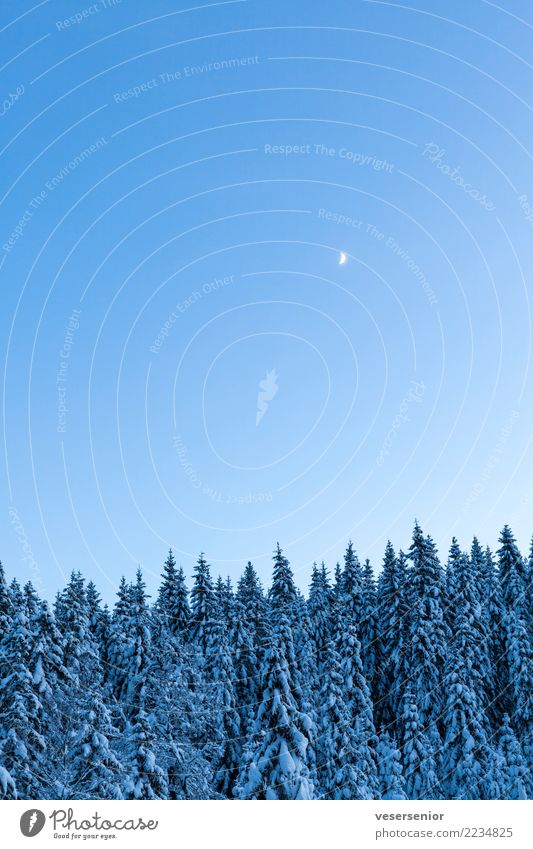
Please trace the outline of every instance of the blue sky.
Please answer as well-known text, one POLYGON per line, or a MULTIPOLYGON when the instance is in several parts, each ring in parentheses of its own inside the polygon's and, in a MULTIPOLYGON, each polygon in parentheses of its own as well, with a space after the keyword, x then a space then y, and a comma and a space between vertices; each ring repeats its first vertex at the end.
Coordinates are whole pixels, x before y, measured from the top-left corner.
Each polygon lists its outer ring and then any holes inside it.
POLYGON ((119 579, 142 563, 152 592, 169 544, 189 574, 201 549, 218 572, 237 578, 249 558, 268 584, 273 546, 279 539, 305 588, 313 559, 335 566, 349 538, 378 568, 387 538, 406 548, 415 515, 445 553, 454 533, 466 548, 473 534, 495 547, 500 526, 510 521, 524 550, 532 530, 531 287, 533 208, 530 93, 533 87, 532 16, 528 2, 445 2, 237 2, 194 4, 156 0, 149 5, 131 2, 20 2, 2 4, 0 26, 2 97, 1 247, 2 459, 0 466, 0 554, 8 571, 52 596, 72 568, 81 568, 110 599, 119 579))

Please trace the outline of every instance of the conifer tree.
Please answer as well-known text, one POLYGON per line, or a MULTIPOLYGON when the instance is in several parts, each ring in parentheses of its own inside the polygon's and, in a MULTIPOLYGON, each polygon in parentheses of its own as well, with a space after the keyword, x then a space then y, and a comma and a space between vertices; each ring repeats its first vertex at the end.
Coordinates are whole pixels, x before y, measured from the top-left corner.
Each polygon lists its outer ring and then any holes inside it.
POLYGON ((489 633, 482 607, 478 570, 481 566, 482 554, 476 539, 473 547, 474 557, 470 559, 467 554, 460 551, 455 559, 455 575, 453 605, 453 610, 450 615, 451 643, 464 661, 469 679, 469 685, 474 692, 485 721, 485 714, 489 705, 494 701, 495 685, 491 662, 489 633))
POLYGON ((233 627, 235 599, 231 580, 229 576, 224 580, 220 574, 215 587, 215 605, 216 611, 215 616, 225 622, 229 631, 233 627))
POLYGON ((132 610, 132 596, 131 587, 122 576, 117 593, 117 600, 113 610, 109 632, 109 638, 105 653, 107 658, 106 677, 110 691, 118 702, 126 701, 129 684, 129 659, 133 652, 132 636, 129 629, 132 610))
POLYGON ((84 578, 79 571, 72 571, 68 585, 56 601, 55 610, 57 623, 63 638, 63 648, 64 664, 68 671, 74 687, 83 690, 92 680, 95 673, 99 668, 98 648, 95 643, 91 633, 84 578))
POLYGON ((364 673, 373 698, 378 697, 378 669, 380 665, 378 637, 378 626, 377 595, 373 569, 368 559, 364 562, 361 601, 362 601, 360 630, 359 629, 364 673))
POLYGON ((170 633, 174 636, 186 636, 190 619, 190 610, 184 572, 182 568, 177 569, 172 550, 170 548, 163 569, 163 579, 160 586, 157 607, 166 620, 170 633))
POLYGON ((33 622, 37 615, 39 607, 39 598, 30 580, 24 586, 23 590, 24 602, 24 608, 26 616, 29 622, 33 622))
POLYGON ((247 563, 234 594, 230 579, 213 582, 203 554, 196 565, 190 608, 185 577, 169 551, 155 605, 151 603, 140 569, 132 585, 122 578, 111 617, 94 583, 74 570, 51 611, 28 581, 22 589, 15 578, 8 586, 0 563, 0 798, 257 799, 434 799, 523 799, 533 797, 533 684, 531 668, 531 579, 533 552, 524 560, 507 525, 501 534, 497 569, 490 553, 475 537, 468 555, 454 538, 444 574, 433 542, 416 523, 408 559, 388 542, 377 586, 368 560, 362 568, 350 543, 332 588, 324 564, 313 567, 308 599, 298 590, 290 564, 278 544, 274 557, 273 583, 266 599, 252 563, 247 563))
POLYGON ((147 670, 145 700, 146 710, 157 733, 154 751, 155 759, 166 776, 169 799, 207 799, 214 797, 212 769, 201 748, 205 745, 206 728, 211 733, 212 716, 206 695, 208 689, 202 672, 195 667, 192 647, 179 638, 173 637, 163 626, 157 639, 157 646, 151 657, 151 667, 147 670))
POLYGON ((168 779, 163 770, 157 762, 155 754, 156 742, 156 732, 152 726, 145 711, 141 708, 137 713, 133 722, 129 723, 126 730, 125 763, 126 777, 124 783, 124 793, 126 799, 135 800, 155 800, 168 798, 168 779))
POLYGON ((244 734, 249 731, 256 712, 259 695, 259 652, 256 642, 256 634, 253 621, 250 621, 246 615, 245 606, 240 595, 236 595, 234 606, 234 619, 229 635, 229 644, 233 663, 235 687, 236 704, 240 719, 241 733, 244 734))
POLYGON ((504 617, 504 607, 499 579, 490 548, 483 550, 483 557, 480 566, 480 593, 482 609, 482 615, 488 643, 488 654, 491 672, 492 686, 491 701, 487 707, 492 721, 498 726, 504 713, 508 706, 508 694, 505 689, 505 681, 507 677, 507 672, 505 658, 505 640, 502 628, 502 621, 504 617))
POLYGON ((456 633, 451 646, 444 679, 444 690, 446 697, 443 719, 444 740, 442 753, 441 782, 445 798, 457 798, 476 799, 489 798, 486 780, 493 757, 487 736, 488 718, 484 709, 484 701, 475 669, 476 647, 472 634, 473 630, 472 618, 465 606, 461 606, 455 622, 456 633))
POLYGON ((509 526, 505 525, 500 536, 500 548, 497 553, 499 567, 498 571, 503 601, 508 611, 512 611, 519 618, 525 619, 527 603, 527 586, 526 565, 516 545, 515 539, 509 526))
POLYGON ((62 637, 47 602, 41 601, 35 613, 34 621, 28 624, 27 666, 36 696, 41 706, 41 726, 48 745, 47 759, 53 757, 53 749, 57 744, 56 735, 59 727, 64 726, 64 717, 68 714, 69 688, 71 682, 70 675, 64 664, 62 637))
POLYGON ((314 656, 317 669, 320 670, 325 657, 328 642, 331 638, 331 589, 324 564, 320 570, 315 562, 313 567, 307 607, 309 616, 310 630, 314 656))
POLYGON ((317 749, 317 779, 320 798, 335 799, 373 799, 374 786, 368 782, 366 772, 369 763, 361 756, 361 729, 358 720, 354 722, 346 696, 345 681, 339 655, 335 643, 331 641, 326 644, 323 671, 323 682, 319 695, 317 749))
POLYGON ((102 607, 101 602, 101 597, 93 581, 88 581, 86 589, 86 594, 87 612, 89 624, 89 629, 93 640, 96 645, 101 656, 105 653, 105 648, 109 638, 109 629, 110 625, 109 612, 106 606, 102 607))
POLYGON ((411 800, 423 799, 428 800, 440 798, 440 790, 436 770, 433 748, 421 722, 414 692, 408 687, 405 692, 399 724, 400 735, 399 739, 405 783, 405 790, 407 798, 411 800))
POLYGON ((237 598, 243 606, 246 617, 253 625, 256 631, 259 629, 266 614, 267 605, 261 584, 253 565, 249 560, 237 585, 237 598))
POLYGON ((313 786, 307 765, 308 738, 290 687, 290 675, 286 660, 279 646, 273 642, 265 653, 263 683, 263 695, 257 713, 254 731, 255 739, 249 753, 249 759, 239 780, 236 794, 240 799, 289 800, 313 799, 313 786))
POLYGON ((335 603, 339 603, 341 601, 342 593, 342 574, 343 576, 342 569, 338 561, 335 566, 333 591, 335 603))
POLYGON ((109 713, 100 696, 99 688, 97 686, 90 697, 79 727, 74 734, 69 750, 70 771, 66 797, 74 799, 122 799, 121 780, 121 766, 111 746, 111 739, 117 736, 117 731, 112 726, 109 713))
POLYGON ((405 782, 402 771, 401 760, 401 755, 394 741, 390 736, 388 731, 384 731, 380 736, 377 751, 379 794, 380 798, 384 800, 405 800, 405 782))
POLYGON ((6 633, 11 620, 13 611, 11 597, 6 582, 4 569, 1 560, 0 563, 0 643, 6 633))
POLYGON ((341 619, 337 624, 335 638, 336 649, 338 653, 343 684, 342 686, 343 698, 348 712, 349 724, 355 731, 358 769, 365 775, 368 794, 368 798, 376 798, 378 792, 376 758, 376 750, 378 739, 375 730, 370 692, 363 671, 363 667, 360 655, 360 644, 357 636, 355 624, 351 618, 347 622, 341 619))
POLYGON ((215 618, 215 600, 210 568, 202 552, 197 562, 194 572, 194 583, 190 594, 191 606, 190 633, 191 639, 195 642, 202 654, 205 654, 209 636, 209 630, 215 618))
POLYGON ((258 648, 265 634, 266 629, 267 605, 262 586, 252 563, 248 561, 243 573, 238 582, 236 595, 237 599, 242 605, 245 617, 252 627, 254 635, 254 643, 258 648))
POLYGON ((443 607, 446 621, 450 629, 453 629, 454 603, 456 592, 456 585, 458 562, 462 555, 461 548, 455 535, 452 540, 446 565, 445 580, 445 592, 443 598, 443 607))
POLYGON ((355 553, 352 541, 349 542, 344 558, 344 567, 342 581, 342 600, 346 615, 352 618, 359 629, 362 611, 362 597, 363 575, 362 569, 356 553, 355 553))
POLYGON ((429 537, 424 537, 419 524, 415 523, 412 544, 408 553, 413 565, 409 572, 409 579, 412 602, 408 613, 407 630, 407 645, 409 676, 416 698, 416 703, 423 726, 427 726, 440 716, 442 705, 442 675, 446 657, 446 631, 443 612, 443 574, 433 542, 429 537))
POLYGON ((526 628, 523 620, 515 615, 514 611, 510 610, 505 613, 503 621, 504 645, 504 677, 501 683, 503 691, 501 702, 508 707, 508 711, 512 717, 514 726, 527 754, 532 753, 531 746, 533 742, 533 682, 532 651, 526 628))
POLYGON ((234 682, 235 673, 228 645, 226 629, 223 620, 218 619, 213 629, 213 642, 206 653, 205 678, 210 691, 210 701, 211 719, 209 723, 215 749, 214 766, 215 791, 225 797, 232 798, 239 770, 241 751, 241 727, 239 714, 236 705, 236 696, 234 682))
POLYGON ((47 796, 46 780, 41 771, 46 742, 41 732, 42 706, 35 692, 31 675, 27 666, 30 644, 30 634, 21 593, 17 600, 14 614, 0 645, 0 769, 7 798, 26 799, 37 799, 47 796))
POLYGON ((283 554, 278 541, 277 546, 273 559, 274 563, 272 584, 269 594, 269 599, 274 622, 277 616, 284 614, 289 618, 289 622, 293 624, 295 616, 295 610, 297 606, 298 595, 294 581, 293 573, 288 560, 283 554))
POLYGON ((130 616, 127 627, 130 640, 131 652, 129 658, 124 658, 124 662, 127 663, 127 675, 128 681, 125 695, 130 713, 143 706, 145 684, 147 671, 150 666, 152 649, 148 598, 145 591, 145 584, 140 567, 136 573, 136 581, 131 590, 131 601, 130 616))
POLYGON ((406 595, 407 568, 405 555, 401 551, 396 558, 392 543, 388 541, 385 551, 382 570, 379 577, 378 589, 379 597, 378 605, 379 613, 379 682, 375 702, 377 724, 389 728, 394 727, 400 708, 402 687, 409 674, 406 662, 407 652, 407 640, 406 635, 408 610, 406 595))
POLYGON ((509 714, 504 714, 503 723, 500 734, 499 750, 502 760, 502 791, 501 798, 509 800, 522 800, 528 798, 527 785, 531 780, 522 753, 521 748, 510 724, 509 714))

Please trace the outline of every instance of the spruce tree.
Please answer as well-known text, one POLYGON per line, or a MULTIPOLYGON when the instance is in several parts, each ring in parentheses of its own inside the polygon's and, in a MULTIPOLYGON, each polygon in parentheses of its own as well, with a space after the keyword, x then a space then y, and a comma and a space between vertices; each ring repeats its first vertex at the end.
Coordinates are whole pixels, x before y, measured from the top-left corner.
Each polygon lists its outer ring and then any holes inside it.
POLYGON ((393 728, 400 709, 402 688, 409 674, 406 661, 407 655, 407 615, 408 611, 406 593, 407 568, 405 555, 401 551, 397 557, 391 542, 387 541, 382 570, 379 577, 378 586, 379 656, 379 682, 375 702, 375 707, 377 724, 389 728, 393 728))
POLYGON ((307 607, 309 618, 310 633, 315 661, 317 669, 320 670, 326 655, 328 642, 331 638, 331 619, 332 615, 331 602, 331 590, 324 564, 320 570, 315 562, 313 567, 307 607))
POLYGON ((346 612, 346 616, 352 618, 358 629, 360 626, 362 611, 362 600, 363 572, 357 554, 355 553, 352 541, 349 542, 344 558, 344 567, 342 579, 342 600, 343 606, 346 612))
POLYGON ((373 698, 378 697, 378 671, 380 664, 378 637, 379 624, 378 626, 377 593, 373 570, 370 561, 366 559, 363 567, 361 621, 359 628, 363 666, 363 670, 373 698))
POLYGON ((95 671, 99 671, 99 655, 98 648, 92 635, 90 625, 84 578, 79 571, 72 571, 68 584, 57 600, 55 605, 56 621, 63 638, 63 647, 64 665, 68 671, 74 687, 82 690, 92 681, 95 671))
POLYGON ((0 645, 0 763, 7 798, 26 799, 43 798, 49 794, 42 768, 46 745, 42 732, 42 721, 43 707, 34 689, 32 677, 27 665, 31 641, 22 595, 17 598, 15 611, 0 645))
POLYGON ((366 779, 368 763, 361 755, 361 729, 357 717, 355 723, 346 696, 345 680, 340 658, 334 643, 330 641, 326 646, 322 677, 323 681, 319 694, 317 741, 317 788, 320 798, 333 799, 373 799, 375 786, 366 779))
POLYGON ((255 721, 253 743, 248 752, 248 758, 238 783, 236 794, 240 799, 286 800, 313 799, 314 790, 307 765, 307 748, 309 743, 301 717, 291 691, 289 670, 283 652, 276 643, 272 643, 265 653, 262 689, 263 693, 255 721))
POLYGON ((503 619, 504 649, 504 676, 501 684, 503 692, 501 702, 506 705, 520 740, 527 753, 533 753, 531 747, 533 743, 533 674, 531 645, 524 622, 512 610, 506 612, 503 619))
POLYGON ((80 726, 74 734, 69 750, 70 769, 68 787, 66 791, 67 798, 77 799, 122 799, 121 776, 122 768, 111 746, 112 738, 118 736, 117 730, 113 728, 109 713, 101 697, 98 685, 91 695, 82 716, 80 726))
POLYGON ((188 599, 188 591, 186 585, 184 573, 182 568, 177 569, 172 549, 169 549, 168 556, 164 564, 163 580, 160 586, 157 605, 160 612, 166 619, 170 632, 175 636, 186 636, 190 619, 190 609, 188 599))
POLYGON ((152 725, 148 716, 142 707, 137 713, 133 721, 128 724, 126 730, 124 766, 126 774, 124 782, 124 795, 126 799, 135 800, 155 800, 168 798, 168 779, 163 770, 156 760, 155 751, 157 743, 157 732, 152 725))
POLYGON ((151 640, 150 617, 144 579, 140 567, 136 573, 136 580, 131 590, 131 601, 130 616, 127 628, 130 640, 131 653, 127 661, 127 672, 128 682, 125 695, 127 703, 127 708, 130 714, 143 706, 147 671, 150 667, 152 647, 151 640))
POLYGON ((501 798, 509 800, 520 800, 528 798, 528 783, 531 779, 518 741, 511 727, 509 715, 505 714, 503 718, 503 723, 500 734, 499 745, 499 750, 502 760, 502 791, 501 798))
POLYGON ((235 674, 231 655, 229 649, 226 628, 223 620, 219 619, 213 629, 213 642, 209 647, 206 655, 205 678, 209 693, 209 707, 212 715, 209 724, 213 737, 212 742, 215 752, 213 767, 215 791, 228 798, 232 798, 239 770, 241 751, 241 725, 239 716, 234 682, 235 674))
POLYGON ((43 767, 43 772, 49 775, 58 755, 58 751, 62 744, 61 729, 64 729, 71 709, 71 677, 64 664, 63 640, 47 602, 41 601, 34 615, 34 620, 28 624, 27 667, 30 674, 34 691, 40 705, 40 722, 43 735, 46 741, 46 757, 43 767))
POLYGON ((242 606, 244 615, 252 628, 254 636, 254 643, 257 649, 262 641, 267 629, 267 602, 264 596, 262 585, 252 564, 249 560, 239 581, 238 580, 236 597, 242 606))
POLYGON ((98 648, 99 653, 101 657, 104 655, 109 636, 110 621, 108 608, 101 605, 101 597, 93 581, 88 581, 86 589, 86 595, 87 611, 90 633, 94 642, 98 648))
POLYGON ((388 731, 384 731, 380 736, 377 751, 379 794, 380 798, 384 800, 406 800, 405 787, 405 782, 402 771, 401 756, 395 742, 390 736, 388 731))
POLYGON ((515 539, 509 526, 505 525, 500 536, 500 548, 498 552, 498 570, 503 602, 508 611, 513 611, 518 618, 525 619, 527 614, 526 610, 527 604, 527 584, 526 565, 516 545, 515 539))
POLYGON ((446 697, 443 718, 443 742, 441 772, 441 784, 446 798, 457 798, 476 799, 489 798, 486 780, 493 757, 489 744, 488 719, 484 707, 484 698, 476 674, 476 645, 474 640, 472 619, 466 607, 462 605, 455 623, 456 633, 450 648, 443 684, 446 697))
POLYGON ((185 580, 185 575, 182 568, 176 568, 176 562, 171 548, 168 549, 168 556, 163 566, 163 579, 159 588, 159 595, 157 601, 157 607, 160 614, 163 618, 172 636, 179 636, 185 639, 188 631, 191 614, 191 610, 189 606, 189 593, 185 580))
POLYGON ((250 621, 246 615, 245 607, 240 595, 237 594, 234 605, 234 618, 229 635, 229 645, 233 663, 237 711, 239 712, 241 729, 243 734, 249 731, 255 715, 259 693, 259 651, 256 642, 256 634, 253 621, 250 621))
POLYGON ((126 701, 129 684, 129 659, 133 653, 133 640, 129 631, 133 604, 131 586, 127 584, 126 579, 122 576, 117 593, 117 600, 112 613, 108 642, 106 650, 107 665, 105 669, 109 690, 118 702, 126 701))
POLYGON ((209 631, 215 618, 215 599, 210 568, 202 552, 194 569, 194 583, 190 595, 191 605, 190 636, 202 654, 205 654, 209 636, 209 631))
POLYGON ((283 554, 278 541, 277 546, 273 559, 274 563, 272 584, 269 593, 269 600, 274 622, 279 615, 286 615, 291 623, 294 624, 295 612, 297 606, 298 596, 297 590, 294 582, 293 573, 288 560, 283 554))
POLYGON ((1 560, 0 563, 0 644, 6 633, 12 617, 13 611, 11 597, 6 581, 4 570, 1 560))
POLYGON ((414 690, 417 706, 422 724, 426 726, 439 717, 442 709, 442 675, 446 658, 446 643, 447 633, 444 621, 443 604, 444 583, 442 570, 432 539, 424 536, 419 525, 415 523, 412 543, 408 555, 412 562, 408 577, 412 602, 407 617, 407 659, 410 683, 414 690))
POLYGON ((335 644, 339 658, 343 698, 348 714, 350 726, 356 734, 357 768, 365 776, 368 798, 377 798, 378 792, 376 757, 376 750, 378 739, 375 730, 371 697, 368 685, 364 675, 355 623, 350 617, 347 622, 341 618, 336 625, 335 644))
POLYGON ((402 762, 406 796, 410 800, 428 800, 437 799, 441 796, 437 775, 433 747, 421 723, 415 695, 411 688, 407 686, 402 705, 402 711, 399 721, 399 740, 402 762))

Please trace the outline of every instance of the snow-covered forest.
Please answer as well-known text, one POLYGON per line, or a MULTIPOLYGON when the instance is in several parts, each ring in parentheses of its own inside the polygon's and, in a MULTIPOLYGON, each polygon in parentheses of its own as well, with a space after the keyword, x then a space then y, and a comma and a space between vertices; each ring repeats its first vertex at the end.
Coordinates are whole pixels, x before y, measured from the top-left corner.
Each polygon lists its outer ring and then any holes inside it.
POLYGON ((203 555, 198 559, 189 593, 183 571, 169 551, 157 597, 148 598, 140 569, 132 583, 122 578, 113 610, 102 604, 96 586, 75 570, 52 606, 40 599, 31 584, 8 583, 0 565, 0 797, 30 799, 522 799, 533 796, 531 769, 533 704, 531 664, 533 543, 528 557, 521 556, 509 527, 504 527, 494 556, 475 539, 467 554, 454 538, 445 564, 440 562, 434 542, 416 523, 410 547, 403 554, 388 543, 376 577, 369 561, 361 563, 351 542, 331 575, 324 564, 313 567, 307 599, 297 588, 289 562, 277 545, 270 589, 265 593, 250 562, 234 589, 229 579, 214 579, 203 555))

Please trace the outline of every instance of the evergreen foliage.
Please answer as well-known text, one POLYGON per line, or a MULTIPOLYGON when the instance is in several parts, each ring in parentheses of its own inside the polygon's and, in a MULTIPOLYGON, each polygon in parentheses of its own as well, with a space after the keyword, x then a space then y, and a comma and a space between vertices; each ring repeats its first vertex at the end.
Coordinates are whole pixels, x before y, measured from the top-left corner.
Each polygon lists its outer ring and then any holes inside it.
POLYGON ((169 550, 153 603, 139 568, 131 584, 123 577, 110 610, 103 603, 96 585, 74 570, 51 608, 30 583, 7 582, 0 562, 0 799, 409 799, 523 799, 532 797, 533 711, 531 588, 533 549, 523 558, 507 525, 503 530, 496 559, 475 537, 467 554, 455 538, 443 569, 434 544, 416 522, 407 557, 388 542, 377 582, 369 560, 361 565, 351 541, 331 583, 325 563, 313 566, 307 600, 298 587, 289 561, 278 544, 274 553, 272 585, 266 595, 250 561, 233 589, 230 579, 212 580, 210 566, 202 553, 195 566, 190 594, 183 570, 169 550))

